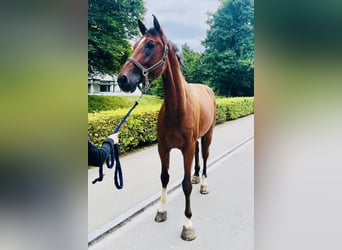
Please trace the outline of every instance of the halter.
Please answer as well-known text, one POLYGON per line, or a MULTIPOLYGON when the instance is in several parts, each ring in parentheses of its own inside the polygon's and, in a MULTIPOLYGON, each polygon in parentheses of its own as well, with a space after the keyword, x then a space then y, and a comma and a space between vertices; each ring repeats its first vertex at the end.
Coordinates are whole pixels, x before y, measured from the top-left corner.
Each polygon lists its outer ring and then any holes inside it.
POLYGON ((143 90, 138 86, 141 91, 146 93, 150 86, 150 81, 152 81, 157 77, 152 77, 150 80, 147 75, 159 67, 162 66, 162 73, 161 73, 162 75, 165 69, 165 63, 168 52, 168 48, 167 43, 165 38, 165 36, 163 40, 164 44, 164 48, 163 57, 156 63, 147 69, 142 65, 135 59, 133 57, 129 57, 127 60, 131 62, 137 67, 141 70, 142 74, 145 78, 145 86, 143 90))

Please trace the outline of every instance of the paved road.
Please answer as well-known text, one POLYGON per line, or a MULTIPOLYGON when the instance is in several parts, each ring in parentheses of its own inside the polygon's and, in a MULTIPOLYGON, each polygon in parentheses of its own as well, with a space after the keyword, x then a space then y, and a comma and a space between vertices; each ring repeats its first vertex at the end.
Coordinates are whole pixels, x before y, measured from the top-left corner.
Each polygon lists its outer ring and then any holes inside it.
MULTIPOLYGON (((193 242, 202 242, 202 246, 206 249, 212 249, 219 235, 223 235, 229 249, 251 249, 253 240, 253 139, 249 141, 233 153, 212 165, 209 169, 209 184, 211 191, 209 195, 204 197, 199 194, 198 185, 194 187, 192 195, 193 219, 196 229, 198 238, 193 242), (210 235, 210 247, 205 248, 205 240, 209 237, 205 235, 210 235), (237 248, 231 247, 236 244, 237 248)), ((106 170, 107 174, 104 182, 92 186, 91 181, 95 178, 97 173, 96 169, 89 170, 88 207, 88 240, 92 239, 95 235, 121 220, 130 213, 134 213, 134 209, 141 208, 158 197, 160 189, 160 164, 156 147, 154 146, 122 158, 121 162, 124 169, 125 186, 123 190, 114 189, 112 181, 112 170, 106 170)), ((179 236, 183 221, 184 197, 180 188, 169 196, 175 198, 169 202, 169 218, 166 223, 158 224, 153 221, 154 214, 156 210, 155 206, 150 207, 119 229, 105 237, 101 241, 93 243, 91 248, 98 249, 154 249, 147 239, 164 242, 166 238, 171 240, 165 249, 178 249, 182 243, 179 236), (118 245, 120 241, 121 247, 113 248, 113 244, 118 245), (134 241, 136 245, 132 245, 132 240, 134 241)), ((229 149, 254 135, 254 115, 247 117, 217 125, 215 129, 210 159, 216 159, 229 149)), ((170 186, 180 181, 183 173, 181 155, 179 151, 175 150, 171 153, 170 177, 170 186)), ((190 243, 193 248, 200 243, 190 243)), ((222 249, 219 246, 213 249, 222 249)), ((220 238, 220 246, 223 246, 220 238)))

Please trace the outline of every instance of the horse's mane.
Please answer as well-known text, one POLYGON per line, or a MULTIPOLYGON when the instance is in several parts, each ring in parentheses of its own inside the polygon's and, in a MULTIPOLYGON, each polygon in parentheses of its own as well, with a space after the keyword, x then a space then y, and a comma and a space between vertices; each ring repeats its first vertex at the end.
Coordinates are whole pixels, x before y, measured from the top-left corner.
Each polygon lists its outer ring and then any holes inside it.
POLYGON ((178 61, 182 69, 184 66, 183 55, 181 50, 179 50, 179 49, 172 41, 171 43, 173 47, 174 52, 175 51, 178 61))
MULTIPOLYGON (((185 67, 184 66, 183 55, 181 50, 171 41, 170 42, 172 45, 174 51, 176 55, 181 68, 185 67)), ((146 34, 149 34, 153 36, 160 35, 160 34, 155 28, 151 28, 146 31, 146 34)))

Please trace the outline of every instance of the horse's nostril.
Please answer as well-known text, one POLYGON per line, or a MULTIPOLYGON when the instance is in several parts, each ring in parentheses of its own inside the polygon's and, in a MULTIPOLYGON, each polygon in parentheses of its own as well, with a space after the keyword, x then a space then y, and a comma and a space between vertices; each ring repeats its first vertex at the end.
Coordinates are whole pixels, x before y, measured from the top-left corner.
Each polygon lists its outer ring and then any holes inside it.
POLYGON ((119 84, 119 85, 126 84, 128 82, 127 77, 128 76, 122 75, 120 76, 119 76, 118 80, 117 80, 119 84))

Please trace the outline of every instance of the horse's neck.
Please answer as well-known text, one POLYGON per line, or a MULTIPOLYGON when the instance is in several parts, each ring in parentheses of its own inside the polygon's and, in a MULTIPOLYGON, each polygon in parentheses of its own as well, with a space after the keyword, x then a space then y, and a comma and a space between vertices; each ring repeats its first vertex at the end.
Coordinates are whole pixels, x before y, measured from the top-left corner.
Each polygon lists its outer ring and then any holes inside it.
POLYGON ((173 51, 169 52, 167 59, 168 64, 162 77, 163 81, 164 98, 165 112, 170 116, 174 115, 179 117, 179 115, 183 114, 185 109, 186 95, 186 83, 184 78, 181 72, 177 57, 173 51))

